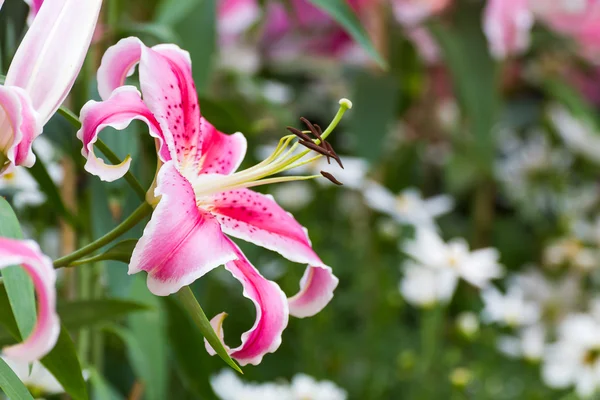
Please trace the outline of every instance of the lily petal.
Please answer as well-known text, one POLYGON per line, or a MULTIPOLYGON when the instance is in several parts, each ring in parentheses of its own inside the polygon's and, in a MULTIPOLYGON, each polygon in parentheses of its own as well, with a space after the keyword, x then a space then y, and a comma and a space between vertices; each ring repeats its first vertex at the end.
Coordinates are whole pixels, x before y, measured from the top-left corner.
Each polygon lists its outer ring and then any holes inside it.
POLYGON ((71 89, 80 70, 91 42, 103 0, 45 0, 39 12, 20 45, 9 68, 5 82, 5 86, 17 86, 23 88, 31 99, 34 108, 39 114, 40 122, 43 126, 61 105, 71 89))
POLYGON ((152 293, 162 296, 174 293, 182 287, 190 284, 211 270, 236 258, 236 254, 227 237, 223 234, 217 221, 212 215, 198 209, 193 189, 187 180, 176 169, 172 160, 162 166, 158 174, 155 196, 161 198, 142 236, 133 252, 129 269, 129 275, 143 270, 148 272, 148 288, 152 293))
POLYGON ((273 200, 272 196, 266 195, 246 189, 238 189, 232 191, 222 192, 211 197, 210 202, 213 206, 211 212, 216 215, 222 226, 223 232, 234 237, 244 240, 277 252, 293 262, 320 265, 321 261, 312 248, 306 231, 292 216, 284 210, 273 200))
POLYGON ((247 189, 240 189, 215 195, 211 200, 212 208, 211 212, 216 215, 222 227, 224 233, 258 245, 277 252, 292 261, 309 265, 301 282, 301 291, 290 300, 290 313, 295 316, 302 317, 314 315, 326 306, 333 296, 333 292, 338 283, 338 279, 332 274, 331 269, 322 262, 311 246, 306 230, 294 219, 292 215, 286 212, 275 202, 271 196, 261 194, 247 189))
POLYGON ((200 124, 200 128, 203 141, 201 156, 199 159, 192 160, 194 170, 204 174, 213 173, 227 175, 236 171, 246 155, 247 143, 245 136, 239 132, 232 135, 224 134, 220 132, 211 124, 205 119, 201 117, 200 124))
POLYGON ((105 181, 113 181, 122 177, 129 169, 132 158, 128 157, 119 165, 108 165, 94 154, 94 144, 97 140, 99 133, 105 128, 109 126, 122 131, 134 120, 141 120, 149 126, 151 136, 158 139, 160 148, 159 155, 162 160, 167 162, 170 158, 167 148, 163 146, 164 140, 159 125, 142 100, 137 89, 131 86, 123 86, 114 91, 111 97, 106 101, 102 102, 90 101, 82 108, 81 115, 82 126, 76 136, 83 142, 82 154, 87 160, 85 167, 86 171, 101 178, 105 181))
POLYGON ((45 0, 25 0, 25 2, 29 5, 30 9, 30 12, 27 19, 28 24, 31 25, 31 24, 35 18, 41 7, 44 1, 45 0))
POLYGON ((159 122, 171 150, 171 157, 181 163, 188 158, 193 159, 198 155, 202 145, 202 138, 200 134, 200 114, 196 90, 191 73, 191 62, 189 62, 189 55, 183 53, 174 46, 167 47, 163 46, 155 50, 143 46, 140 64, 140 84, 144 99, 148 107, 159 122), (176 58, 173 53, 177 53, 176 58))
POLYGON ((37 121, 37 115, 23 89, 16 87, 0 86, 0 153, 5 153, 10 163, 8 167, 0 166, 0 173, 7 172, 15 165, 31 166, 35 161, 35 157, 31 149, 32 142, 39 134, 41 129, 37 121))
MULTIPOLYGON (((258 366, 265 354, 275 352, 281 344, 283 331, 286 327, 288 322, 288 303, 285 295, 277 284, 264 278, 248 260, 237 246, 232 242, 238 259, 228 263, 224 266, 233 276, 241 282, 244 288, 243 295, 254 302, 256 309, 256 320, 254 326, 248 331, 242 334, 242 342, 240 346, 234 349, 229 349, 226 345, 225 347, 232 358, 236 359, 241 365, 253 364, 258 366)), ((227 314, 222 312, 211 320, 211 324, 223 342, 223 331, 222 324, 227 314)), ((216 354, 205 339, 206 350, 212 355, 216 354)))
POLYGON ((107 49, 102 58, 101 64, 97 72, 98 92, 103 100, 107 100, 111 95, 114 90, 124 85, 127 77, 132 75, 141 57, 141 50, 145 45, 136 37, 128 37, 121 40, 107 49))
POLYGON ((50 259, 42 254, 37 244, 31 241, 23 241, 4 238, 0 238, 0 269, 13 265, 21 265, 31 278, 34 284, 38 300, 38 316, 36 324, 30 335, 24 342, 4 349, 4 354, 15 361, 30 362, 40 359, 50 351, 56 343, 60 330, 59 320, 55 310, 56 304, 56 298, 55 285, 56 275, 50 259))
POLYGON ((290 314, 298 318, 303 318, 312 316, 318 313, 330 302, 333 297, 333 293, 339 283, 339 279, 333 275, 331 267, 324 266, 308 266, 301 280, 300 285, 301 289, 296 295, 289 299, 289 308, 290 314))

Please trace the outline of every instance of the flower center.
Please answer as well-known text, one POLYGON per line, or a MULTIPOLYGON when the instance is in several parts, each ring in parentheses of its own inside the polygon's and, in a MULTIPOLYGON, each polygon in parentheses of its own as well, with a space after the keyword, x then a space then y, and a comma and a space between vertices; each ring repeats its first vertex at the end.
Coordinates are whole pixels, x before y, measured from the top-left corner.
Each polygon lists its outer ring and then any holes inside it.
POLYGON ((587 351, 584 356, 583 363, 586 365, 594 365, 600 358, 600 348, 594 348, 587 351))
POLYGON ((274 151, 267 159, 254 166, 230 175, 205 174, 194 178, 192 185, 198 201, 202 203, 202 198, 220 192, 252 187, 268 184, 311 179, 324 177, 335 183, 340 184, 331 174, 324 172, 320 175, 272 177, 272 176, 313 162, 322 157, 332 158, 341 165, 341 161, 329 143, 324 140, 330 135, 341 120, 345 112, 352 107, 352 103, 345 98, 339 101, 340 107, 335 117, 325 131, 321 131, 320 126, 312 124, 303 117, 302 121, 308 126, 309 131, 301 131, 294 128, 287 128, 294 134, 283 137, 274 151), (311 152, 318 153, 309 158, 304 158, 311 152), (306 147, 303 151, 298 152, 299 146, 306 147), (312 134, 315 138, 311 138, 308 134, 312 134))

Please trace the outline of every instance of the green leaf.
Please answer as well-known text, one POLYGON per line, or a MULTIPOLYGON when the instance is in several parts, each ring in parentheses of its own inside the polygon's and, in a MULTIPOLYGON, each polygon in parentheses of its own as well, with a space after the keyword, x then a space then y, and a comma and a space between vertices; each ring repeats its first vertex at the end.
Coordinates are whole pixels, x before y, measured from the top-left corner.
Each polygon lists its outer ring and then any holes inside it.
POLYGON ((198 93, 207 93, 217 48, 216 43, 216 0, 195 0, 192 5, 190 1, 183 1, 183 3, 189 4, 189 9, 185 10, 181 17, 173 27, 181 39, 178 44, 190 52, 193 68, 193 76, 198 93))
POLYGON ((168 370, 167 338, 165 315, 159 298, 148 291, 145 277, 136 274, 129 298, 146 303, 151 307, 151 311, 143 312, 130 316, 128 320, 131 334, 127 336, 126 341, 132 346, 128 346, 133 367, 139 377, 145 383, 147 400, 162 400, 167 398, 167 381, 169 374, 168 370))
POLYGON ((430 24, 431 30, 441 48, 443 55, 452 77, 452 83, 469 126, 470 130, 475 138, 471 151, 476 157, 474 161, 478 162, 482 173, 490 174, 493 160, 494 142, 493 129, 497 119, 501 101, 497 87, 498 69, 489 53, 487 41, 480 27, 481 5, 463 5, 464 11, 458 14, 451 25, 435 23, 430 24))
MULTIPOLYGON (((27 337, 34 328, 36 321, 36 308, 33 283, 27 273, 19 266, 13 266, 2 270, 3 281, 18 328, 21 337, 27 337)), ((11 207, 5 199, 0 196, 0 237, 6 237, 16 239, 22 239, 22 234, 18 220, 11 207)))
POLYGON ((41 360, 42 363, 60 383, 68 394, 75 400, 87 400, 88 396, 86 383, 83 377, 81 366, 78 359, 73 341, 63 325, 56 345, 50 353, 41 360))
POLYGON ((382 68, 387 69, 387 63, 378 52, 375 48, 366 31, 356 15, 349 5, 346 0, 308 0, 313 4, 327 13, 345 29, 347 33, 351 35, 356 42, 361 45, 373 60, 382 68))
POLYGON ((100 299, 98 300, 92 300, 76 301, 63 304, 59 304, 57 308, 63 325, 70 330, 75 330, 96 324, 114 320, 134 312, 148 311, 149 307, 145 304, 132 301, 117 299, 100 299))
POLYGON ((105 252, 93 257, 75 262, 70 265, 74 266, 96 262, 113 260, 116 261, 120 261, 124 263, 129 264, 131 257, 133 251, 137 243, 137 239, 128 239, 118 243, 109 249, 105 252))
POLYGON ((189 287, 184 287, 177 292, 176 296, 200 332, 206 339, 218 355, 230 366, 235 370, 241 373, 243 373, 239 366, 233 361, 225 349, 222 342, 218 337, 201 307, 197 301, 192 291, 189 287))
POLYGON ((90 372, 90 381, 92 385, 92 396, 94 400, 123 400, 124 398, 118 391, 111 386, 97 370, 91 368, 89 372, 90 372))
MULTIPOLYGON (((148 306, 140 303, 127 300, 115 299, 102 299, 98 300, 93 300, 77 301, 59 304, 57 309, 61 322, 66 329, 73 331, 83 328, 115 320, 131 313, 149 310, 148 306)), ((15 321, 13 315, 9 312, 7 296, 4 288, 0 287, 0 323, 6 328, 8 332, 4 332, 0 331, 0 345, 5 345, 13 343, 15 339, 19 337, 15 321)))
POLYGON ((0 387, 9 399, 14 400, 33 400, 32 396, 22 382, 7 364, 4 360, 0 358, 0 387))
POLYGON ((371 74, 364 72, 357 77, 353 93, 353 108, 349 116, 348 130, 352 136, 352 141, 355 154, 374 162, 378 160, 384 147, 384 139, 391 125, 396 119, 396 106, 398 98, 399 90, 396 80, 389 76, 371 74))
POLYGON ((168 322, 169 344, 171 348, 175 362, 176 368, 186 389, 200 398, 208 398, 212 393, 208 380, 206 378, 211 372, 211 366, 205 360, 208 356, 205 349, 204 341, 197 328, 192 322, 187 314, 173 297, 164 297, 163 302, 167 310, 168 316, 168 322))
POLYGON ((201 0, 162 0, 159 5, 157 11, 157 22, 163 24, 170 25, 174 25, 181 21, 201 0))

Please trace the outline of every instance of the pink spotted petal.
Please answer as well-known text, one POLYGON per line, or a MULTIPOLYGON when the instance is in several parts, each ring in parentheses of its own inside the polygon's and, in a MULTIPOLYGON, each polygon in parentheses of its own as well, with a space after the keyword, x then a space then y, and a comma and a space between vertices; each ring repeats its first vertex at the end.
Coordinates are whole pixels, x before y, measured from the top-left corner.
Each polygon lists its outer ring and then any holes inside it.
POLYGON ((150 130, 150 135, 158 139, 160 150, 159 154, 162 161, 167 161, 169 157, 167 148, 163 144, 163 138, 159 125, 142 100, 136 88, 131 86, 123 86, 114 91, 111 97, 107 100, 102 102, 90 101, 84 106, 81 112, 82 128, 78 131, 77 136, 83 143, 82 154, 87 160, 85 168, 88 172, 99 177, 105 181, 113 181, 122 177, 128 171, 131 161, 129 157, 118 165, 108 165, 94 154, 94 144, 97 140, 99 133, 105 128, 109 126, 122 131, 134 120, 140 120, 146 123, 150 130))
POLYGON ((330 302, 333 297, 333 293, 339 282, 338 278, 333 275, 331 268, 323 265, 321 266, 308 266, 300 283, 301 288, 299 293, 289 299, 289 306, 290 314, 296 317, 301 318, 313 316, 319 312, 330 302))
POLYGON ((187 158, 195 158, 202 146, 202 140, 199 127, 200 117, 197 95, 191 73, 191 65, 184 55, 179 50, 177 58, 172 56, 176 51, 173 45, 168 48, 163 47, 156 50, 143 47, 140 65, 140 82, 144 100, 159 122, 171 151, 172 158, 181 163, 187 158))
MULTIPOLYGON (((275 352, 280 345, 282 333, 288 322, 288 306, 286 297, 277 284, 264 278, 248 260, 237 246, 232 243, 236 250, 237 259, 226 264, 225 268, 231 272, 233 276, 241 282, 244 288, 243 295, 254 302, 256 309, 256 320, 254 326, 242 335, 242 342, 240 346, 234 349, 226 348, 231 357, 235 359, 242 365, 252 364, 258 366, 265 354, 275 352)), ((223 340, 222 322, 227 314, 221 313, 210 321, 219 337, 223 340)), ((205 339, 206 350, 212 355, 216 354, 205 339)))
POLYGON ((91 42, 103 0, 45 0, 37 15, 21 43, 8 70, 5 82, 6 86, 17 86, 26 90, 35 109, 39 113, 40 123, 45 124, 64 101, 73 85, 82 65, 91 42))
POLYGON ((0 153, 5 154, 10 164, 4 166, 0 165, 0 175, 4 172, 8 172, 16 165, 31 167, 35 161, 35 157, 31 149, 31 145, 33 141, 40 133, 41 129, 37 121, 37 115, 23 89, 15 87, 0 86, 0 153))
POLYGON ((193 170, 205 174, 211 173, 227 175, 235 172, 243 160, 245 156, 247 148, 247 141, 242 133, 238 133, 231 135, 224 134, 220 132, 211 124, 205 119, 201 117, 200 124, 201 134, 204 139, 200 158, 186 161, 191 161, 193 170))
POLYGON ((313 265, 322 265, 321 261, 312 248, 306 230, 295 220, 293 216, 281 208, 270 195, 265 195, 246 189, 238 189, 233 191, 223 192, 213 196, 208 200, 212 206, 211 212, 216 215, 222 226, 223 231, 227 234, 253 243, 279 253, 291 261, 313 265))
POLYGON ((118 43, 108 48, 102 58, 101 64, 97 71, 98 90, 100 95, 103 100, 107 100, 115 89, 124 85, 126 78, 132 74, 141 57, 141 50, 144 45, 137 37, 129 37, 120 40, 118 43))
POLYGON ((211 270, 236 258, 235 250, 231 245, 229 240, 222 232, 216 219, 211 215, 198 209, 193 189, 187 180, 176 169, 172 160, 161 166, 157 179, 156 198, 161 197, 150 221, 144 230, 144 233, 133 252, 129 268, 129 275, 143 270, 148 272, 148 288, 152 293, 162 296, 169 295, 190 284, 211 270))
POLYGON ((332 274, 331 269, 322 262, 311 246, 306 230, 294 219, 292 215, 284 211, 271 197, 246 189, 240 189, 221 193, 212 197, 211 202, 212 208, 211 212, 216 215, 225 233, 277 252, 292 261, 309 265, 307 270, 301 282, 301 291, 290 300, 290 314, 299 317, 313 316, 326 306, 333 296, 333 292, 338 283, 338 279, 332 274))
POLYGON ((14 265, 21 265, 31 278, 37 294, 38 304, 38 318, 33 330, 28 338, 20 344, 4 348, 4 354, 11 359, 22 362, 31 362, 39 359, 46 355, 55 345, 60 331, 59 317, 56 313, 56 298, 55 285, 56 275, 50 259, 42 254, 36 243, 31 241, 22 241, 4 238, 0 238, 0 269, 14 265))

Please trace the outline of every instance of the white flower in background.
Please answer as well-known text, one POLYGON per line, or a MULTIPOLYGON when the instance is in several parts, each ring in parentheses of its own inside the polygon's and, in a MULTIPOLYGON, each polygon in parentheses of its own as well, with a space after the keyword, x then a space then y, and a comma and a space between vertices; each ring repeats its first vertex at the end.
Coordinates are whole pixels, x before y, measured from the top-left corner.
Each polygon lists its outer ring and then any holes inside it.
POLYGON ((524 293, 519 286, 509 286, 506 294, 502 293, 493 286, 489 286, 483 290, 482 297, 484 304, 484 309, 482 313, 483 319, 489 323, 494 322, 514 327, 528 325, 530 325, 538 321, 541 315, 541 310, 538 304, 527 300, 524 293))
POLYGON ((479 331, 480 327, 480 322, 478 317, 475 313, 471 312, 462 312, 457 316, 456 320, 456 324, 458 329, 465 337, 470 338, 474 337, 479 331))
MULTIPOLYGON (((562 195, 558 197, 557 212, 562 218, 568 221, 575 221, 575 227, 577 224, 576 220, 581 220, 583 216, 596 209, 600 202, 600 185, 588 181, 581 185, 569 187, 562 195)), ((573 232, 577 235, 577 231, 573 232)))
POLYGON ((60 394, 65 392, 63 388, 53 375, 39 362, 34 362, 31 366, 30 370, 30 363, 17 362, 4 357, 2 358, 29 390, 37 397, 48 395, 53 395, 60 394))
MULTIPOLYGON (((29 206, 35 207, 43 204, 46 200, 46 196, 41 191, 36 181, 30 174, 27 168, 23 167, 15 167, 11 172, 0 176, 0 193, 5 194, 10 194, 13 198, 12 203, 15 208, 23 208, 29 206)), ((42 136, 33 142, 33 147, 43 163, 44 163, 51 178, 57 184, 61 184, 63 177, 63 169, 58 163, 54 162, 55 152, 51 143, 42 136)))
POLYGON ((283 384, 265 383, 266 384, 251 383, 247 383, 241 380, 236 373, 231 370, 224 370, 210 379, 211 387, 219 399, 224 400, 293 400, 288 386, 283 384))
POLYGON ((431 228, 436 227, 434 219, 451 211, 454 205, 454 201, 450 196, 444 195, 436 196, 428 199, 424 199, 419 191, 413 188, 406 189, 396 196, 386 188, 375 182, 371 181, 365 187, 363 192, 367 205, 376 210, 391 216, 401 223, 413 225, 416 227, 431 228))
POLYGON ((555 105, 550 108, 549 113, 550 118, 555 126, 557 131, 567 146, 572 151, 581 155, 589 160, 597 163, 600 162, 600 133, 592 126, 587 121, 577 118, 564 107, 559 105, 555 105))
POLYGON ((518 287, 525 295, 527 300, 537 303, 545 319, 551 319, 548 322, 558 321, 571 312, 576 308, 581 291, 581 280, 579 274, 567 274, 559 279, 550 280, 545 275, 535 268, 531 267, 526 272, 513 275, 511 279, 510 285, 518 287))
POLYGON ((291 386, 292 398, 295 400, 347 400, 347 393, 330 381, 316 381, 314 378, 304 374, 297 374, 292 378, 291 386))
POLYGON ((498 339, 498 349, 504 354, 513 358, 523 358, 530 361, 539 361, 543 358, 546 344, 546 330, 544 326, 539 324, 537 324, 520 329, 518 336, 503 336, 498 339))
POLYGON ((585 314, 574 314, 566 318, 560 325, 558 331, 558 341, 548 346, 545 352, 542 373, 543 380, 549 387, 562 389, 573 386, 580 397, 590 397, 600 389, 600 322, 591 315, 585 314))
POLYGON ((416 264, 425 268, 429 268, 439 271, 449 271, 473 285, 480 288, 486 287, 490 280, 503 276, 503 267, 498 262, 500 255, 496 249, 492 248, 479 249, 474 251, 470 251, 468 245, 464 239, 453 239, 446 244, 436 231, 428 229, 417 229, 415 233, 415 239, 405 241, 401 249, 414 259, 416 264))
POLYGON ((302 374, 298 374, 294 376, 290 384, 284 383, 265 383, 245 382, 240 379, 236 373, 230 370, 224 370, 210 379, 211 387, 219 399, 224 400, 346 400, 347 393, 330 381, 318 381, 308 375, 302 374))
POLYGON ((271 189, 270 193, 281 206, 292 211, 302 209, 312 202, 315 196, 314 190, 308 182, 302 181, 296 181, 283 184, 277 185, 271 189))
POLYGON ((600 254, 598 250, 587 246, 578 237, 566 237, 555 240, 549 244, 544 250, 543 258, 545 264, 551 267, 555 267, 565 265, 584 271, 590 271, 598 266, 600 258, 600 254))
POLYGON ((456 274, 450 270, 438 270, 426 268, 411 261, 407 261, 404 267, 404 276, 399 285, 399 289, 406 301, 414 306, 427 308, 432 307, 438 304, 447 304, 453 295, 457 284, 458 278, 456 274))
POLYGON ((527 139, 523 140, 509 132, 502 135, 501 144, 503 156, 495 165, 495 174, 503 185, 506 193, 509 198, 522 204, 528 208, 530 212, 534 212, 539 215, 540 210, 553 209, 557 207, 559 193, 556 183, 557 179, 568 174, 572 161, 571 155, 563 149, 553 149, 545 134, 541 132, 533 132, 527 139))

